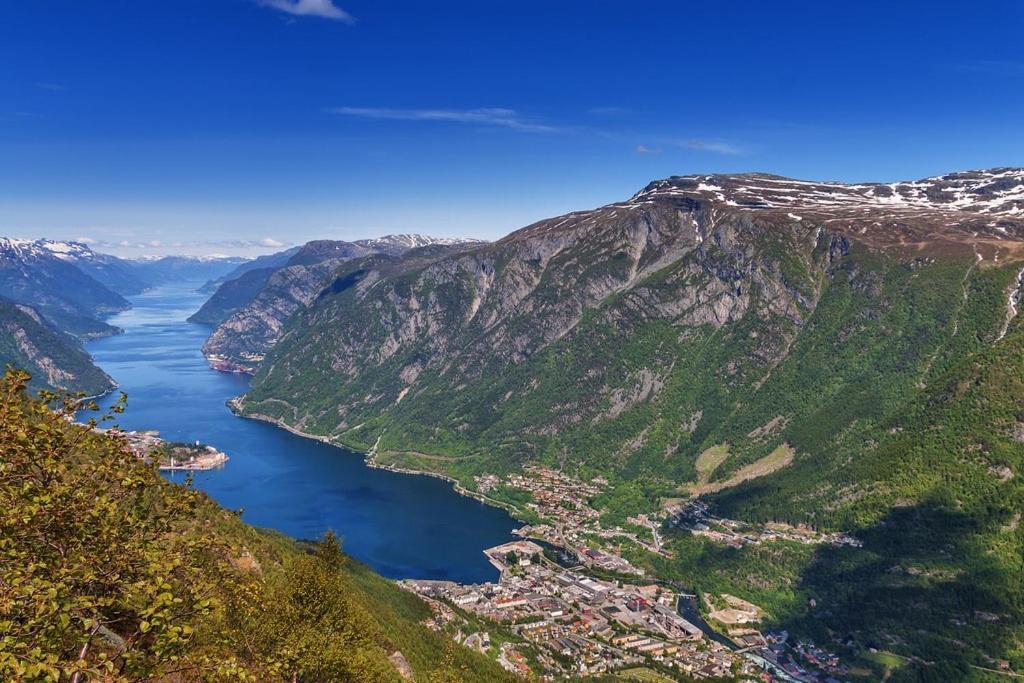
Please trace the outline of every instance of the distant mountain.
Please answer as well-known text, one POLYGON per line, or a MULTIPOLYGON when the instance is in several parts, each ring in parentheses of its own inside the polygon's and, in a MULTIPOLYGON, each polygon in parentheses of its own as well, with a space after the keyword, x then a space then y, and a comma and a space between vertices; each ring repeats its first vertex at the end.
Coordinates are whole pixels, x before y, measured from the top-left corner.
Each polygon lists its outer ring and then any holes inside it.
MULTIPOLYGON (((244 264, 233 272, 238 274, 233 278, 226 277, 207 302, 194 314, 190 317, 188 321, 210 324, 221 324, 237 311, 253 302, 275 273, 286 268, 296 268, 292 275, 296 275, 305 267, 314 266, 333 259, 342 260, 372 253, 369 249, 344 241, 318 240, 274 254, 262 257, 263 268, 246 269, 244 264)), ((306 275, 301 278, 306 282, 306 275)), ((313 272, 322 270, 318 268, 313 272)))
MULTIPOLYGON (((627 526, 630 515, 659 513, 663 505, 699 494, 720 515, 758 523, 780 521, 852 533, 864 547, 816 548, 780 542, 734 550, 680 531, 665 538, 672 558, 629 551, 657 575, 772 606, 773 625, 845 652, 889 648, 905 657, 906 679, 965 680, 970 666, 992 667, 995 660, 1021 661, 1024 534, 1024 272, 1024 168, 947 174, 912 182, 848 184, 797 180, 762 174, 679 176, 653 182, 626 201, 540 221, 496 242, 427 259, 373 256, 344 261, 320 293, 281 310, 272 335, 248 337, 243 324, 231 346, 228 328, 247 322, 236 313, 207 343, 259 364, 251 389, 236 406, 242 412, 365 450, 374 445, 380 463, 442 473, 473 489, 478 475, 515 473, 526 463, 541 463, 587 480, 601 474, 611 489, 594 502, 607 524, 627 526)), ((521 507, 520 492, 498 488, 487 494, 521 507)), ((283 292, 251 312, 271 311, 283 292)))
POLYGON ((78 341, 54 328, 31 307, 0 298, 0 370, 9 365, 26 371, 32 376, 31 387, 38 389, 56 390, 61 389, 95 396, 114 388, 114 382, 94 364, 90 356, 81 347, 78 341))
POLYGON ((229 272, 215 279, 207 281, 199 291, 205 293, 213 293, 223 283, 240 277, 251 270, 280 268, 284 266, 292 256, 303 247, 296 246, 285 250, 271 254, 260 256, 241 264, 229 272))
POLYGON ((86 245, 78 242, 41 239, 33 243, 38 247, 49 252, 55 257, 76 266, 80 270, 113 291, 124 296, 139 294, 152 285, 140 277, 133 262, 107 254, 96 252, 86 245))
POLYGON ((304 306, 319 290, 326 275, 343 261, 375 254, 398 256, 411 250, 435 247, 447 250, 482 243, 477 241, 412 235, 390 235, 384 237, 353 242, 325 240, 312 241, 302 246, 262 258, 262 264, 281 263, 277 268, 244 271, 248 263, 238 269, 243 275, 225 281, 190 321, 219 325, 227 321, 233 314, 249 307, 241 319, 215 331, 204 348, 215 364, 227 364, 232 368, 250 370, 253 366, 253 359, 261 356, 276 338, 280 323, 298 307, 304 306), (272 282, 275 274, 285 269, 290 270, 272 282), (263 289, 269 286, 269 291, 257 300, 263 289), (235 352, 244 350, 244 355, 235 352))
POLYGON ((485 243, 480 240, 460 238, 443 238, 414 234, 399 234, 355 241, 354 244, 364 247, 375 253, 381 253, 395 256, 400 255, 411 249, 435 245, 442 246, 455 246, 459 245, 468 246, 485 243))
POLYGON ((248 270, 219 284, 213 294, 203 305, 199 310, 188 318, 190 322, 218 325, 231 316, 235 311, 251 302, 264 287, 272 276, 277 272, 279 268, 269 267, 248 270))
POLYGON ((330 259, 349 259, 369 255, 376 252, 368 247, 352 242, 333 240, 315 240, 302 245, 287 261, 286 266, 293 266, 314 265, 330 259))
MULTIPOLYGON (((125 298, 85 272, 77 264, 89 260, 79 250, 85 246, 72 243, 56 243, 43 240, 34 241, 0 238, 0 295, 14 302, 31 306, 57 328, 81 338, 109 335, 117 332, 116 328, 102 321, 104 316, 129 308, 130 304, 125 298)), ((95 268, 103 268, 97 261, 95 268)))
POLYGON ((223 257, 166 256, 154 258, 133 259, 131 262, 137 275, 151 285, 175 283, 190 281, 209 281, 220 277, 250 260, 242 257, 223 257))

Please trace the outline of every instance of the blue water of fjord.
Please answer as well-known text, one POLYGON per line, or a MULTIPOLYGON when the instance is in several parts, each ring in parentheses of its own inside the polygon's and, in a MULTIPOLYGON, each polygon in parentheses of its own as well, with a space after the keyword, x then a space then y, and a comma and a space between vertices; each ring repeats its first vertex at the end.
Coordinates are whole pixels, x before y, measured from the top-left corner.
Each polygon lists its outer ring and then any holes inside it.
MULTIPOLYGON (((128 396, 128 409, 116 422, 128 430, 157 429, 166 440, 208 443, 231 456, 224 469, 195 474, 195 484, 225 507, 244 510, 243 518, 252 525, 272 528, 297 538, 317 538, 329 529, 341 536, 347 552, 386 577, 437 579, 474 582, 496 579, 497 574, 480 551, 508 540, 516 523, 503 511, 456 494, 449 483, 429 477, 398 474, 365 466, 361 455, 290 434, 271 425, 234 416, 224 403, 247 389, 248 378, 211 371, 199 350, 210 330, 207 326, 185 322, 187 317, 202 305, 204 297, 196 292, 197 282, 158 288, 131 299, 133 308, 109 320, 125 334, 93 341, 86 345, 100 367, 113 377, 128 396)), ((116 400, 116 394, 102 398, 101 406, 108 406, 116 400)), ((176 472, 171 478, 181 481, 185 475, 176 472)))

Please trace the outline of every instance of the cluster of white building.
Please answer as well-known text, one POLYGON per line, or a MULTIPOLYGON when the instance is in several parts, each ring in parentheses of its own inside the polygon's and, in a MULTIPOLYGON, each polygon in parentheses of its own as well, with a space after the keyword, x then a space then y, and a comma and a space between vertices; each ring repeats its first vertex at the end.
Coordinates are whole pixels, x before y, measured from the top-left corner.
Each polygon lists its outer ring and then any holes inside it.
POLYGON ((502 572, 498 583, 463 585, 449 582, 405 581, 403 585, 434 602, 500 622, 534 646, 547 675, 589 675, 640 665, 657 665, 699 677, 728 675, 734 666, 751 667, 748 661, 717 643, 705 639, 701 630, 676 612, 676 594, 658 585, 631 585, 594 578, 578 570, 563 569, 544 559, 542 546, 524 539, 486 550, 487 558, 502 572))

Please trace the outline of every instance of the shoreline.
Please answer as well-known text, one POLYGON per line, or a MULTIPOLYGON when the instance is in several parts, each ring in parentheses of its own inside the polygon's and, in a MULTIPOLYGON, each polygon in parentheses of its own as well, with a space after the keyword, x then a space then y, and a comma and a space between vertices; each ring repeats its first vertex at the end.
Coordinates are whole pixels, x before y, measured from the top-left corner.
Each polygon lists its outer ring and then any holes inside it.
MULTIPOLYGON (((454 491, 461 495, 475 499, 480 503, 503 509, 514 521, 524 524, 529 524, 516 514, 515 508, 508 504, 491 499, 480 493, 467 490, 454 478, 440 473, 415 470, 377 463, 373 459, 377 447, 377 443, 368 451, 363 451, 335 442, 329 437, 306 433, 285 423, 279 419, 260 414, 243 415, 237 410, 239 396, 228 401, 228 406, 236 417, 264 422, 281 428, 297 436, 318 441, 334 447, 362 455, 364 463, 369 467, 385 470, 401 474, 432 477, 450 482, 454 491)), ((680 615, 689 618, 679 609, 682 602, 688 602, 694 613, 699 618, 695 624, 708 638, 716 641, 734 650, 738 647, 728 636, 715 630, 705 618, 700 609, 700 604, 695 595, 691 596, 683 586, 672 581, 652 576, 653 581, 670 587, 680 593, 675 608, 680 615)))
POLYGON ((467 489, 454 477, 436 472, 417 470, 379 463, 374 460, 375 448, 365 451, 339 443, 328 437, 304 432, 276 418, 257 413, 244 415, 239 412, 237 400, 240 396, 228 401, 228 406, 236 417, 258 421, 270 424, 283 429, 296 436, 317 441, 333 447, 350 451, 363 457, 363 461, 366 466, 373 468, 411 476, 426 476, 449 482, 455 492, 462 496, 474 499, 483 504, 502 509, 515 521, 522 524, 528 524, 519 514, 518 510, 510 504, 490 498, 483 494, 467 489))
MULTIPOLYGON (((110 388, 98 394, 86 396, 83 396, 77 399, 81 403, 92 402, 97 401, 119 390, 120 386, 114 378, 107 374, 107 377, 111 378, 112 385, 110 388)), ((95 365, 95 359, 89 354, 94 363, 95 365)), ((105 375, 107 373, 103 371, 105 375)))

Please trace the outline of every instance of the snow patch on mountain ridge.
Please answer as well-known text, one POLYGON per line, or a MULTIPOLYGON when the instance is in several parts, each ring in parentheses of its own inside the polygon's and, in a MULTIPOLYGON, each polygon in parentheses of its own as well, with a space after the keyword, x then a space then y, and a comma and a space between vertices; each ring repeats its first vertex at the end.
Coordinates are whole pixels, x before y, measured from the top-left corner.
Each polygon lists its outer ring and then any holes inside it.
POLYGON ((869 209, 880 208, 935 211, 962 211, 997 216, 1016 216, 1024 213, 1024 168, 1002 168, 998 169, 953 173, 910 182, 852 184, 798 180, 762 174, 679 176, 653 182, 631 198, 630 203, 640 203, 654 199, 675 196, 696 196, 747 209, 803 208, 808 209, 869 209))

